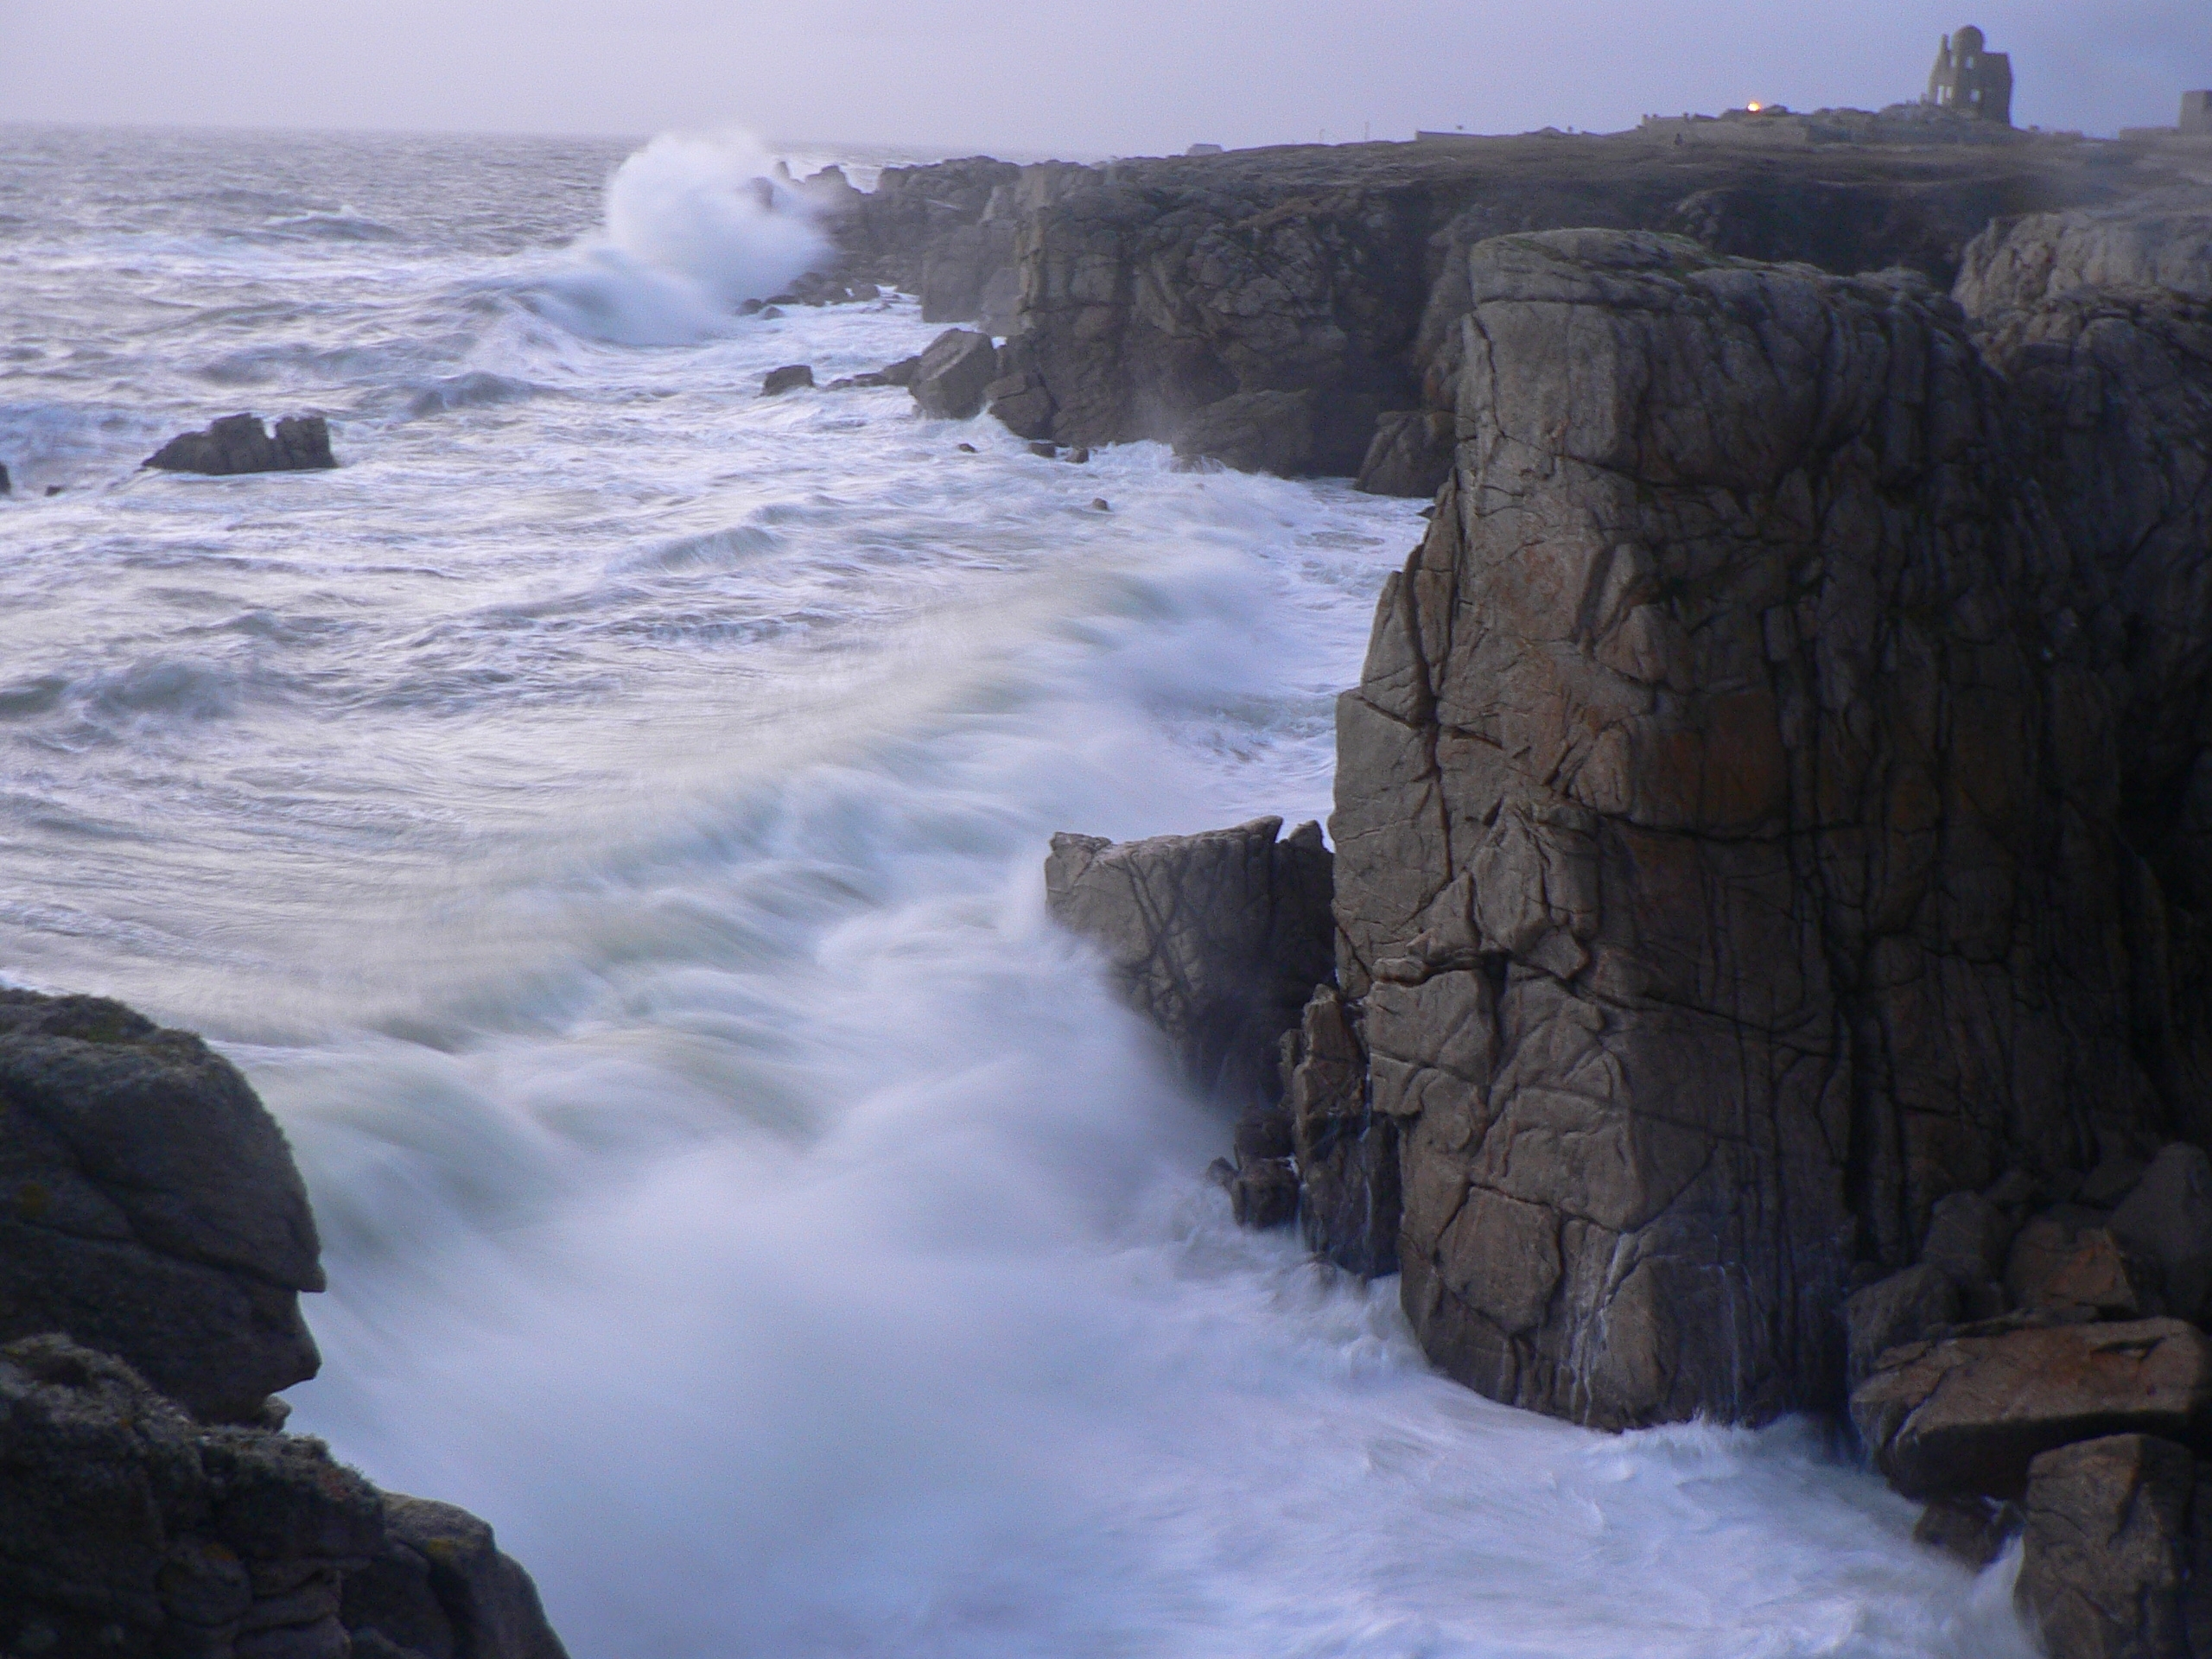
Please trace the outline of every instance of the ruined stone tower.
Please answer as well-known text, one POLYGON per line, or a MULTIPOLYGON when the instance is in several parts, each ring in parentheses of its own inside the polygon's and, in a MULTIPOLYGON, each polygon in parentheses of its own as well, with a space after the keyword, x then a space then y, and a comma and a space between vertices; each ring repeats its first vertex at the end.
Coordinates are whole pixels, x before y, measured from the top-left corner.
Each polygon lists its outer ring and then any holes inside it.
POLYGON ((1967 26, 1944 38, 1930 76, 1925 103, 1975 118, 2009 127, 2013 82, 2009 54, 1987 52, 1984 33, 1977 27, 1967 26))

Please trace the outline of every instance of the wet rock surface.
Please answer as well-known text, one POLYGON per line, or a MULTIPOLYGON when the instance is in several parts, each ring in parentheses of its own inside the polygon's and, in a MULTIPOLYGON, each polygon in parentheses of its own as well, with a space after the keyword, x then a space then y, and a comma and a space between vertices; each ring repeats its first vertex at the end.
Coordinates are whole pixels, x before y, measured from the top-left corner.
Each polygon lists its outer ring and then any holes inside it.
POLYGON ((275 471, 318 470, 335 467, 327 421, 321 416, 283 417, 276 423, 273 433, 252 414, 238 414, 215 421, 205 429, 176 436, 142 463, 144 467, 167 471, 226 475, 275 471))

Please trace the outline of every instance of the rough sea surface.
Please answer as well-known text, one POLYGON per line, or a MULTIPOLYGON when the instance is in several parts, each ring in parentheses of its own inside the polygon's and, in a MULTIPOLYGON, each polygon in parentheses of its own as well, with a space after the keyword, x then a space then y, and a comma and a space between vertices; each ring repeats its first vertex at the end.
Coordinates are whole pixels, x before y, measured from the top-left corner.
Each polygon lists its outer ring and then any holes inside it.
POLYGON ((0 973, 20 984, 105 992, 220 1040, 286 1125, 321 1217, 332 1289, 308 1309, 327 1360, 293 1419, 384 1484, 477 1509, 533 1572, 577 1659, 1032 1656, 2026 1656, 2003 1565, 1979 1579, 1909 1542, 1912 1510, 1799 1425, 1603 1436, 1499 1408, 1431 1374, 1406 1336, 1392 1280, 1368 1287, 1307 1263, 1290 1236, 1240 1234, 1200 1173, 1228 1136, 1042 913, 1039 866, 1054 830, 1129 836, 1327 812, 1334 692, 1355 680, 1378 586, 1419 534, 1416 506, 1325 483, 1174 473, 1156 445, 1045 461, 990 423, 929 423, 899 390, 755 396, 765 370, 808 361, 822 380, 881 365, 931 337, 910 299, 739 321, 728 302, 804 251, 806 228, 729 205, 742 146, 660 146, 605 195, 626 143, 0 130, 0 454, 17 484, 0 509, 0 973), (330 416, 340 471, 212 480, 137 472, 161 440, 237 410, 330 416))

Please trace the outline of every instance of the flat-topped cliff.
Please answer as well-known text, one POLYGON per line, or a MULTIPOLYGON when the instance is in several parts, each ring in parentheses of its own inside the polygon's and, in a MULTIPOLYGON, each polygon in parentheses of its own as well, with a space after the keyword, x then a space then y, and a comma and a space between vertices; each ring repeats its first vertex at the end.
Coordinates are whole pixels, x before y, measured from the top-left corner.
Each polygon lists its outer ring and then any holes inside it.
POLYGON ((2150 149, 2023 135, 1973 145, 1908 141, 1913 132, 1872 124, 1861 141, 1802 145, 1678 143, 1663 130, 1602 137, 1551 133, 1432 143, 1287 147, 1203 156, 1023 168, 978 159, 887 173, 874 196, 860 199, 840 233, 853 268, 915 286, 934 319, 980 321, 1007 340, 993 410, 1023 436, 1081 446, 1150 437, 1280 471, 1353 474, 1386 493, 1430 494, 1445 463, 1439 416, 1452 408, 1469 247, 1496 234, 1582 227, 1682 233, 1720 255, 1812 264, 1838 275, 1901 266, 1948 289, 1969 244, 1993 219, 2111 206, 2189 181, 2183 164, 2150 149))

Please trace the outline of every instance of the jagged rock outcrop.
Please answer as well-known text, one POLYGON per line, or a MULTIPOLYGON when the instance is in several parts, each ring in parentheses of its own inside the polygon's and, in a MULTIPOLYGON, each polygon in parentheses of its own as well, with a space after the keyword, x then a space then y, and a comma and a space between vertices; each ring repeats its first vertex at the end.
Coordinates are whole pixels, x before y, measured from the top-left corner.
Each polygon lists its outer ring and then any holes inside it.
POLYGON ((2107 216, 2093 223, 2099 237, 2120 239, 2130 258, 2106 252, 2067 262, 2077 233, 2069 221, 2026 221, 1979 242, 1972 259, 1997 269, 1999 254, 2025 243, 2064 271, 2116 271, 2132 280, 2195 273, 2196 295, 2144 288, 2088 290, 2075 282, 1977 279, 1972 261, 1959 290, 1978 308, 1983 350, 2010 382, 2031 443, 2023 472, 2042 481, 2079 563, 2080 588, 2065 616, 2095 654, 2114 702, 2121 831, 2143 864, 2130 906, 2126 949, 2137 975, 2138 1043, 2166 1096, 2195 1115, 2176 1124, 2199 1142, 2212 1141, 2212 213, 2179 220, 2186 257, 2160 236, 2179 233, 2174 215, 2107 216))
POLYGON ((1186 1077, 1213 1097, 1242 1110, 1230 1160, 1214 1166, 1240 1224, 1266 1228, 1299 1220, 1308 1245, 1322 1258, 1367 1277, 1395 1271, 1397 1254, 1399 1149, 1395 1125, 1370 1109, 1368 1057, 1355 1012, 1332 987, 1332 858, 1314 823, 1278 841, 1281 820, 1266 817, 1230 830, 1122 843, 1071 835, 1056 836, 1046 868, 1048 907, 1058 922, 1103 947, 1122 996, 1164 1031, 1186 1077))
POLYGON ((1281 1096, 1280 1046, 1332 963, 1331 856, 1317 824, 1305 824, 1278 840, 1281 820, 1265 817, 1229 830, 1120 843, 1079 835, 1055 835, 1045 870, 1048 910, 1062 925, 1101 946, 1123 1000, 1161 1028, 1183 1073, 1194 1085, 1236 1107, 1273 1106, 1281 1096))
POLYGON ((1836 278, 1719 258, 1687 240, 1573 232, 1491 240, 1472 251, 1458 471, 1424 545, 1384 592, 1362 687, 1341 702, 1337 817, 1340 984, 1363 1003, 1374 1105, 1404 1136, 1404 1298, 1427 1349, 1448 1371, 1497 1398, 1614 1426, 1707 1414, 1741 1418, 1840 1400, 1844 1288, 1860 1265, 1908 1266, 1941 1199, 2014 1169, 2078 1168, 2155 1124, 2161 1106, 2132 1048, 2107 692, 2057 621, 2074 569, 2059 525, 2018 476, 2012 412, 1955 311, 1915 281, 1836 278))
POLYGON ((7 1653, 71 1658, 192 1656, 202 1659, 340 1659, 351 1652, 423 1659, 565 1659, 524 1572, 494 1549, 488 1528, 456 1510, 379 1492, 315 1440, 267 1430, 200 1425, 119 1361, 54 1336, 0 1345, 0 1645, 7 1653))
POLYGON ((525 1572, 495 1549, 488 1527, 452 1507, 380 1492, 314 1440, 277 1432, 284 1410, 270 1392, 313 1375, 318 1363, 296 1294, 323 1287, 314 1221, 283 1137, 238 1072, 200 1041, 104 999, 0 990, 0 1653, 58 1659, 564 1659, 525 1572))
POLYGON ((276 421, 273 435, 259 418, 251 414, 238 414, 215 421, 207 429, 175 437, 141 464, 145 467, 169 471, 226 475, 263 472, 327 469, 338 464, 332 454, 327 420, 321 416, 285 417, 276 421))
POLYGON ((369 1634, 390 1645, 390 1650, 436 1659, 566 1659, 565 1649, 546 1620, 534 1583, 518 1563, 499 1550, 493 1529, 480 1519, 451 1504, 386 1492, 381 1498, 385 1532, 382 1549, 345 1579, 340 1618, 353 1637, 354 1650, 370 1659, 393 1659, 369 1634))
POLYGON ((192 1034, 163 1029, 112 1001, 0 989, 0 1341, 56 1331, 124 1359, 169 1395, 209 1421, 257 1421, 268 1395, 315 1375, 320 1360, 300 1313, 298 1293, 324 1288, 314 1218, 283 1137, 237 1070, 192 1034))
POLYGON ((1307 1244, 1319 1257, 1366 1278, 1397 1270, 1400 1211, 1400 1142, 1395 1121, 1373 1111, 1368 1084, 1370 1061, 1355 1013, 1333 986, 1324 985, 1306 1005, 1287 1053, 1287 1097, 1298 1185, 1296 1205, 1307 1244))
POLYGON ((1452 408, 1466 297, 1467 250, 1499 234, 1581 226, 1680 232, 1730 256, 1812 262, 1840 274, 1899 265, 1947 287, 1967 244, 1994 218, 2113 201, 2170 176, 2153 164, 2134 172, 2098 166, 2091 147, 2030 141, 1990 149, 1885 143, 1770 150, 1670 146, 1637 135, 1572 139, 1535 135, 1440 145, 1303 147, 1115 163, 1059 179, 1050 198, 1019 219, 1020 308, 1007 330, 1023 343, 1024 396, 1008 405, 1024 435, 1076 445, 1177 436, 1200 411, 1226 397, 1261 392, 1313 392, 1317 420, 1307 469, 1348 475, 1361 470, 1384 413, 1452 408))
POLYGON ((828 225, 839 250, 839 271, 848 279, 873 278, 919 296, 925 322, 981 322, 986 331, 1001 336, 1012 330, 1020 291, 1014 251, 1021 219, 1086 175, 1089 169, 1071 163, 1046 162, 1024 166, 978 156, 914 167, 886 168, 871 193, 836 195, 828 225))
POLYGON ((1972 315, 1993 320, 2010 311, 2036 308, 2065 297, 2157 291, 2212 300, 2212 213, 2200 199, 2113 204, 2100 209, 2001 218, 1977 235, 1963 252, 1954 295, 1972 315))
POLYGON ((939 335, 920 356, 908 385, 922 414, 931 417, 967 420, 981 413, 985 405, 987 389, 997 377, 997 350, 988 335, 955 328, 939 335))

